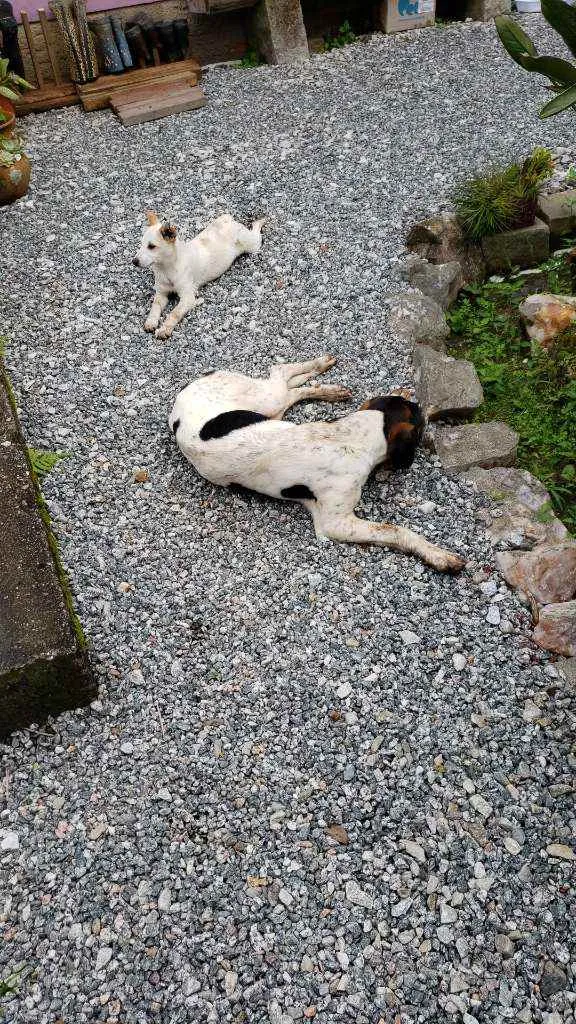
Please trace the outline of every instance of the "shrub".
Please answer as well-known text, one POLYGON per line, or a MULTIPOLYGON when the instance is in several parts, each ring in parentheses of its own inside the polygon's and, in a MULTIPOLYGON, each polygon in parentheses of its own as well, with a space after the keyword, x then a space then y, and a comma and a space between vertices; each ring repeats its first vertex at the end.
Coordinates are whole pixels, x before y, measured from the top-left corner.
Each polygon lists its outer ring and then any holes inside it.
MULTIPOLYGON (((531 39, 514 20, 507 16, 503 15, 495 18, 496 26, 501 42, 513 60, 525 70, 541 74, 548 78, 552 88, 558 94, 541 109, 539 116, 544 119, 576 105, 576 65, 559 57, 549 56, 539 56, 531 39)), ((576 56, 576 9, 563 0, 542 0, 542 12, 546 20, 560 35, 573 56, 576 56)))
POLYGON ((553 161, 549 150, 538 148, 521 164, 515 164, 503 169, 497 169, 488 174, 480 176, 460 185, 455 194, 455 203, 458 216, 468 236, 474 240, 503 231, 528 226, 534 222, 539 189, 544 180, 549 177, 553 169, 553 161))

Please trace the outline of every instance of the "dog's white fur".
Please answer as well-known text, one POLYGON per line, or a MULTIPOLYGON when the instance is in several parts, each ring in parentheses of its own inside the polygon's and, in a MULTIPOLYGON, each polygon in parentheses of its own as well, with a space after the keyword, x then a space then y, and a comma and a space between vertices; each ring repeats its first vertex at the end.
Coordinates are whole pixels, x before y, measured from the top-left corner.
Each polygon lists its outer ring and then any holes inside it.
POLYGON ((203 477, 215 484, 226 486, 236 484, 276 498, 285 498, 284 490, 298 485, 308 487, 315 499, 298 499, 311 513, 318 538, 380 545, 414 554, 439 571, 458 571, 465 564, 460 557, 432 544, 416 533, 404 528, 360 519, 353 513, 361 497, 362 487, 372 470, 386 460, 387 450, 383 412, 365 408, 337 421, 296 424, 283 421, 282 416, 292 405, 305 400, 341 401, 350 398, 350 392, 339 386, 304 385, 315 376, 328 370, 336 360, 325 356, 308 362, 272 366, 269 379, 254 379, 235 373, 219 372, 195 380, 177 396, 168 421, 181 451, 203 477), (204 426, 222 413, 231 413, 239 410, 248 410, 270 418, 207 440, 199 436, 204 426))
POLYGON ((261 233, 264 219, 255 221, 250 230, 228 214, 218 217, 193 239, 187 241, 179 238, 175 227, 162 224, 155 213, 149 212, 147 216, 148 226, 144 232, 139 249, 133 261, 137 266, 153 269, 155 281, 155 294, 150 312, 144 324, 145 330, 155 332, 157 337, 165 339, 171 335, 175 327, 190 310, 203 302, 196 295, 201 287, 223 275, 242 253, 258 253, 262 245, 261 233), (160 327, 160 320, 171 293, 176 293, 180 300, 160 327))

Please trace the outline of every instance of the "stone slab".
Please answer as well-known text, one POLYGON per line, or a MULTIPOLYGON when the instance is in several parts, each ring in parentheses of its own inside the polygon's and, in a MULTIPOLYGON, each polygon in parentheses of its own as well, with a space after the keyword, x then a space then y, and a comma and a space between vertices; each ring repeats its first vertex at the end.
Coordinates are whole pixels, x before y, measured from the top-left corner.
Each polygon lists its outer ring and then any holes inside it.
POLYGON ((548 259, 550 247, 550 230, 547 224, 537 218, 532 226, 501 233, 484 237, 481 244, 483 254, 489 273, 508 272, 512 267, 527 268, 534 267, 548 259))
POLYGON ((434 448, 447 472, 458 473, 475 466, 483 468, 515 465, 519 436, 504 422, 492 421, 487 423, 469 424, 450 427, 435 427, 433 435, 434 448))
POLYGON ((472 363, 466 360, 458 360, 438 352, 428 346, 416 345, 413 356, 417 399, 429 420, 458 418, 465 419, 470 417, 483 402, 483 391, 475 369, 472 363))
POLYGON ((443 264, 435 264, 416 255, 411 255, 408 259, 402 273, 404 278, 409 284, 437 302, 444 310, 448 309, 456 299, 464 284, 464 279, 461 266, 458 260, 443 264))
POLYGON ((445 341, 451 333, 442 308, 435 300, 417 290, 389 294, 384 297, 390 308, 390 330, 404 338, 408 346, 420 343, 441 351, 445 350, 445 341))
POLYGON ((570 683, 576 685, 576 657, 570 658, 560 658, 556 663, 556 667, 565 679, 570 683))
POLYGON ((254 34, 259 48, 269 64, 301 63, 309 59, 308 42, 300 0, 259 0, 254 12, 253 21, 254 34))
POLYGON ((13 731, 41 721, 64 710, 88 704, 96 695, 97 689, 90 667, 84 638, 72 608, 70 594, 59 562, 54 539, 45 521, 47 515, 31 473, 27 452, 10 398, 9 385, 0 364, 0 520, 2 527, 0 534, 0 739, 4 739, 13 731))
POLYGON ((548 195, 540 195, 538 209, 541 219, 547 223, 552 235, 560 237, 570 232, 576 224, 576 189, 570 189, 548 195))
POLYGON ((472 19, 478 21, 488 21, 501 14, 507 14, 511 12, 511 0, 467 0, 464 4, 464 12, 463 17, 472 19))

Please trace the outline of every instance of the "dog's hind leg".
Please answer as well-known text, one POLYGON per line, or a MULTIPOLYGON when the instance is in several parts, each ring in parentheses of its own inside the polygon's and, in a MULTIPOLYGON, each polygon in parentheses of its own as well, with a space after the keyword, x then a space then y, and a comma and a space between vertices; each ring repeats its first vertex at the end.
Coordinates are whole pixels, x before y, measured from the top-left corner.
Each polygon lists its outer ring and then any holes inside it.
POLYGON ((294 388, 298 387, 314 377, 329 370, 336 362, 335 358, 329 355, 325 355, 315 359, 300 363, 282 364, 276 364, 270 368, 270 378, 273 380, 283 380, 289 388, 294 388))
POLYGON ((274 418, 281 418, 284 413, 295 404, 306 401, 318 401, 335 402, 346 401, 352 397, 352 393, 347 389, 338 385, 329 386, 316 385, 318 386, 290 388, 287 391, 286 401, 283 410, 274 418))
POLYGON ((453 573, 460 571, 466 563, 461 557, 435 545, 411 530, 385 523, 376 523, 358 518, 353 511, 342 511, 342 502, 338 499, 336 508, 325 501, 320 500, 315 503, 307 501, 307 506, 311 512, 318 537, 349 543, 371 544, 405 552, 414 555, 438 571, 453 573))

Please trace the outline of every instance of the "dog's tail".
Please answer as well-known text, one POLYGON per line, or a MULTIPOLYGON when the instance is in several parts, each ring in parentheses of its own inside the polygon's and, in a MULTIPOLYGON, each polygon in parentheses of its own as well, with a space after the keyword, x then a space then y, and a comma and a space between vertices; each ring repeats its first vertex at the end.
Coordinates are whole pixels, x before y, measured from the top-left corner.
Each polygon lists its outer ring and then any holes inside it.
POLYGON ((260 218, 253 221, 251 225, 251 229, 252 231, 256 230, 261 232, 264 227, 268 222, 269 218, 264 216, 260 218))
POLYGON ((425 426, 425 418, 420 406, 399 395, 389 395, 369 400, 361 408, 381 411, 384 416, 384 432, 387 443, 387 449, 386 458, 393 468, 397 470, 410 468, 414 460, 417 448, 421 440, 425 426))

